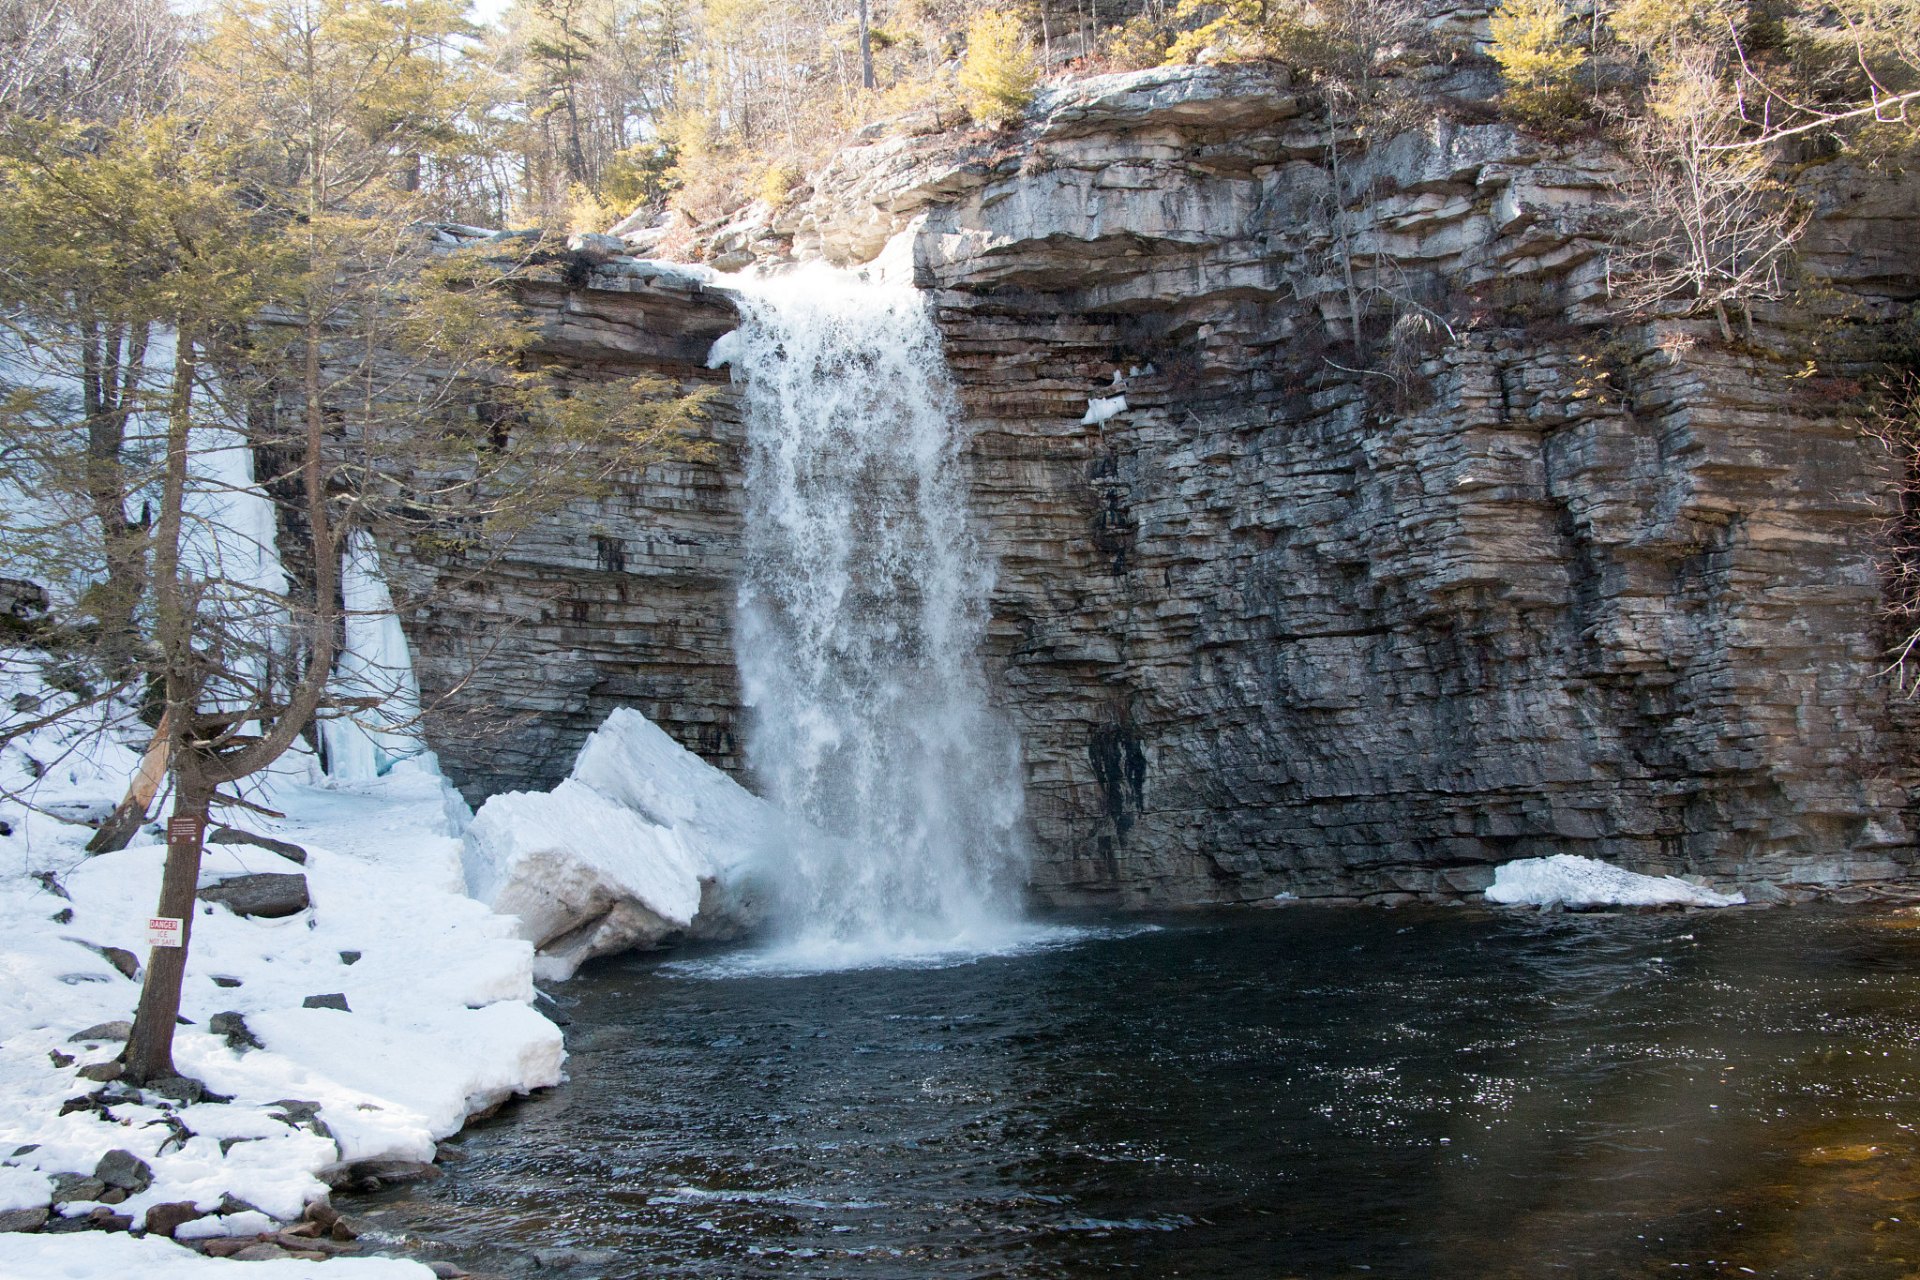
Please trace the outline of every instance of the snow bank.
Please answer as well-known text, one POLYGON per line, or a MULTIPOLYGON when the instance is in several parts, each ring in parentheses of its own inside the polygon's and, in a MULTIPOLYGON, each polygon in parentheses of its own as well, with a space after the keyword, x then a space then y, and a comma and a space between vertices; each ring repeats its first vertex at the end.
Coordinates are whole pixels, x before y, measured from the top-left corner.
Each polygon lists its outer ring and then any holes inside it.
POLYGON ((1724 895, 1675 877, 1656 877, 1630 872, 1590 858, 1571 855, 1516 860, 1500 866, 1485 896, 1488 901, 1505 905, 1563 906, 1573 908, 1617 906, 1670 906, 1723 907, 1745 903, 1743 894, 1724 895))
POLYGON ((588 958, 661 943, 680 935, 723 936, 749 927, 757 917, 751 871, 778 829, 776 810, 685 749, 636 710, 617 709, 582 748, 570 777, 548 793, 506 793, 487 800, 465 833, 464 861, 467 886, 473 897, 520 920, 520 935, 537 946, 537 975, 564 980, 588 958))
MULTIPOLYGON (((305 876, 312 905, 285 919, 246 918, 204 903, 194 920, 174 1059, 181 1070, 230 1100, 182 1105, 78 1076, 83 1068, 112 1061, 122 1048, 112 1031, 78 1034, 131 1018, 140 984, 117 968, 147 959, 143 925, 156 902, 165 848, 150 842, 89 859, 81 849, 92 830, 33 810, 110 808, 123 791, 145 729, 112 711, 10 742, 0 756, 0 777, 24 790, 0 807, 0 1065, 0 1210, 46 1206, 54 1174, 91 1172, 104 1153, 122 1148, 150 1165, 153 1183, 114 1208, 138 1224, 152 1205, 189 1200, 210 1216, 231 1195, 278 1220, 291 1220, 327 1190, 319 1174, 330 1166, 367 1159, 433 1160, 436 1140, 455 1132, 470 1114, 510 1096, 559 1083, 563 1053, 559 1031, 531 1008, 533 951, 508 921, 465 895, 459 841, 450 832, 444 779, 409 763, 378 780, 324 789, 279 779, 271 801, 289 817, 273 823, 251 816, 241 825, 304 847, 304 866, 254 845, 209 844, 202 882, 259 872, 305 876), (216 1014, 238 1014, 257 1049, 213 1033, 216 1014), (105 1106, 60 1113, 64 1101, 92 1094, 105 1106), (311 996, 339 996, 348 1008, 304 1007, 311 996)), ((0 1237, 0 1276, 172 1276, 179 1267, 227 1268, 159 1240, 114 1268, 101 1263, 104 1236, 0 1237)), ((33 656, 0 651, 0 710, 51 703, 60 692, 32 676, 33 656)), ((180 1234, 249 1234, 270 1225, 261 1212, 231 1212, 190 1223, 180 1234)), ((341 1275, 418 1275, 421 1270, 366 1263, 341 1275)), ((60 1207, 77 1216, 98 1206, 85 1200, 60 1207)))
POLYGON ((274 1280, 314 1280, 316 1274, 328 1280, 428 1280, 436 1274, 422 1263, 386 1258, 337 1258, 329 1261, 324 1272, 315 1273, 310 1262, 295 1260, 236 1262, 203 1257, 157 1237, 141 1238, 101 1233, 56 1236, 0 1234, 0 1275, 25 1280, 274 1280))

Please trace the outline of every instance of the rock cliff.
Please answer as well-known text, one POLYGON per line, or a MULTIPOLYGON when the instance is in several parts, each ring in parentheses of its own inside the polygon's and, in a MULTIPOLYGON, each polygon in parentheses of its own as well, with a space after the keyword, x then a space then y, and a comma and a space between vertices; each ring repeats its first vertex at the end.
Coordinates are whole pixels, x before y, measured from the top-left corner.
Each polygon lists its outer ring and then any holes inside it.
MULTIPOLYGON (((1910 726, 1883 679, 1876 541, 1891 502, 1878 454, 1841 417, 1865 335, 1920 299, 1920 186, 1911 177, 1824 174, 1802 259, 1808 287, 1794 305, 1759 309, 1738 343, 1685 320, 1626 326, 1602 307, 1616 159, 1599 143, 1547 145, 1461 109, 1349 153, 1336 192, 1324 116, 1275 69, 1178 68, 1095 78, 1048 91, 1018 132, 992 137, 881 131, 841 155, 798 202, 727 226, 710 244, 720 266, 815 256, 860 264, 901 234, 935 306, 972 425, 975 502, 1000 565, 989 670, 1025 744, 1037 892, 1052 900, 1157 903, 1455 894, 1484 887, 1497 861, 1563 851, 1725 883, 1834 887, 1908 878, 1914 862, 1910 726)), ((476 584, 473 612, 525 610, 541 590, 565 596, 503 679, 540 718, 524 748, 462 765, 470 787, 553 778, 607 704, 631 701, 712 759, 731 760, 726 614, 735 500, 725 465, 650 476, 528 550, 525 583, 476 584)), ((551 300, 584 342, 569 358, 619 361, 631 299, 596 278, 551 300)), ((726 325, 706 306, 676 317, 690 342, 726 325)))
MULTIPOLYGON (((509 789, 545 790, 565 778, 583 741, 618 707, 634 707, 714 764, 735 768, 737 689, 730 638, 740 513, 738 417, 724 400, 713 417, 713 457, 617 477, 605 493, 581 498, 518 537, 507 555, 475 568, 445 549, 388 548, 388 560, 430 604, 404 618, 429 718, 429 736, 449 775, 472 803, 509 789)), ((581 258, 523 281, 520 297, 544 325, 538 356, 565 376, 589 381, 649 373, 689 386, 725 379, 704 369, 707 348, 737 322, 732 304, 683 270, 631 262, 581 258)))

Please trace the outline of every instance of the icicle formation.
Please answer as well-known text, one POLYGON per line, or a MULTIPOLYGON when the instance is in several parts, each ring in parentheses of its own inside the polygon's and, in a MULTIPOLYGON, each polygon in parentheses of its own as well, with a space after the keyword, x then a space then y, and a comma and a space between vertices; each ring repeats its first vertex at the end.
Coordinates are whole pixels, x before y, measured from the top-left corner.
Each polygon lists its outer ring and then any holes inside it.
POLYGON ((353 531, 342 559, 342 600, 346 612, 344 641, 329 687, 331 692, 344 698, 371 696, 381 699, 378 707, 320 720, 329 776, 341 781, 364 781, 386 774, 397 761, 420 756, 426 751, 418 731, 419 693, 409 648, 384 577, 377 548, 365 531, 353 531))
POLYGON ((751 721, 748 758, 772 800, 816 830, 795 840, 780 913, 796 945, 898 953, 982 945, 1014 917, 1024 870, 1018 766, 1013 741, 989 710, 978 660, 993 572, 968 521, 955 398, 932 320, 913 288, 873 286, 821 267, 744 285, 744 325, 715 346, 714 363, 731 362, 742 383, 748 430, 746 548, 736 644, 751 721))

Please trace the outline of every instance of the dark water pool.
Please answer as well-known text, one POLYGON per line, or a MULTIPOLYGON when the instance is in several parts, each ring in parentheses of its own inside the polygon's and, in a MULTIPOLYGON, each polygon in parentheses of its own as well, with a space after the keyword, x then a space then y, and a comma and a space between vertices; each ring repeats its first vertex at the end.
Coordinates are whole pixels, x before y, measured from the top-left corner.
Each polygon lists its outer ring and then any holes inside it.
POLYGON ((1652 916, 1498 916, 1475 910, 1295 910, 1166 920, 1158 930, 945 968, 712 978, 641 958, 600 965, 567 986, 572 1083, 469 1131, 447 1179, 355 1207, 424 1253, 493 1273, 636 1277, 1286 1277, 1910 1276, 1920 1269, 1920 918, 1881 911, 1811 909, 1652 916))

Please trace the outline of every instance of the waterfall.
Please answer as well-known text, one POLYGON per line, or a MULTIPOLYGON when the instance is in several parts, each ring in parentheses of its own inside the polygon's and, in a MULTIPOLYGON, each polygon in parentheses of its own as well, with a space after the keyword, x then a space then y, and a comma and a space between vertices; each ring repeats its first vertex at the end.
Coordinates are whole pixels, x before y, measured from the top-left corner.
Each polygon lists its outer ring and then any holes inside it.
POLYGON ((996 945, 1015 918, 1025 867, 1017 744, 989 707, 980 658, 994 573, 969 518, 957 400, 927 306, 912 287, 874 285, 818 266, 781 277, 740 282, 743 325, 715 346, 714 363, 730 363, 741 386, 747 427, 745 550, 735 643, 748 712, 747 761, 769 798, 803 823, 776 876, 776 918, 790 947, 808 953, 900 956, 996 945))

